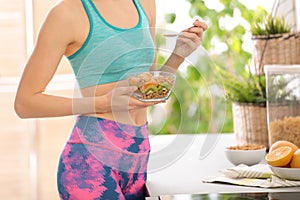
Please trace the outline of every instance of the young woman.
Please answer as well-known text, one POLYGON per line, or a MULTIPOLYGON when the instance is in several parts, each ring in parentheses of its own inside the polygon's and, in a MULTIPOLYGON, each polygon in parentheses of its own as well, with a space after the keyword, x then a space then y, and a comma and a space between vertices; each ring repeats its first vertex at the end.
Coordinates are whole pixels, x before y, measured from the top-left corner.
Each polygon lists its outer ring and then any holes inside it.
MULTIPOLYGON (((143 72, 155 69, 155 14, 155 0, 63 0, 51 9, 42 26, 33 52, 27 63, 20 82, 15 102, 16 113, 22 118, 54 117, 72 115, 78 115, 74 128, 60 158, 57 177, 58 189, 61 199, 69 200, 110 199, 144 199, 147 164, 150 149, 149 145, 146 112, 146 107, 162 102, 144 103, 130 96, 136 87, 119 86, 128 71, 143 72), (68 58, 74 71, 82 96, 77 98, 68 98, 46 94, 45 89, 55 73, 60 61, 64 55, 68 58)), ((179 66, 201 43, 203 31, 208 28, 205 24, 196 20, 192 26, 179 34, 174 51, 161 70, 176 71, 179 66)))

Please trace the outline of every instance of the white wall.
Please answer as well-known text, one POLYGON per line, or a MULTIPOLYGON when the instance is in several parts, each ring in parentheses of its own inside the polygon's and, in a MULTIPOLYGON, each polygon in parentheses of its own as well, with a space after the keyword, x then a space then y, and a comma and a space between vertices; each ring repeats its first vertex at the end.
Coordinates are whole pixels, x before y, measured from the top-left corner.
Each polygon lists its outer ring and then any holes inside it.
POLYGON ((296 2, 297 18, 296 16, 297 26, 297 30, 300 31, 300 1, 299 0, 295 0, 296 2))

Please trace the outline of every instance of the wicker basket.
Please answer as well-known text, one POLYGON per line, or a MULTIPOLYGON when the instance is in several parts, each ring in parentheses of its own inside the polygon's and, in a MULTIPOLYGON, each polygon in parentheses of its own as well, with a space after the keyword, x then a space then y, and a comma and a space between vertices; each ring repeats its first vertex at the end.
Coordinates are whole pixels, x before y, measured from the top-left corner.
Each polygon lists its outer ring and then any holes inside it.
POLYGON ((267 64, 300 64, 300 32, 295 32, 296 33, 277 34, 266 36, 253 36, 252 39, 254 46, 253 58, 254 62, 255 70, 256 74, 264 75, 264 71, 263 67, 267 64))
POLYGON ((267 114, 267 110, 265 105, 259 105, 248 103, 233 103, 232 105, 234 129, 234 132, 236 139, 238 145, 251 144, 257 144, 266 146, 267 150, 269 147, 268 133, 267 114))

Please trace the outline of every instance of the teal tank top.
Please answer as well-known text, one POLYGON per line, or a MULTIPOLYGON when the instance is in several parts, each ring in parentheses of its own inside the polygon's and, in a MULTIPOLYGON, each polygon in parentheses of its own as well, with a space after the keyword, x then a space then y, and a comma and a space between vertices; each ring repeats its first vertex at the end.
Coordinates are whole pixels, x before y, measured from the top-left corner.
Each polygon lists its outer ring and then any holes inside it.
POLYGON ((116 27, 108 23, 101 15, 94 4, 92 0, 81 0, 90 22, 90 28, 88 36, 82 47, 72 55, 68 57, 80 88, 82 88, 123 80, 129 72, 141 72, 149 71, 154 59, 155 51, 153 41, 150 34, 148 18, 138 0, 133 0, 139 15, 139 22, 135 27, 127 29, 116 27))

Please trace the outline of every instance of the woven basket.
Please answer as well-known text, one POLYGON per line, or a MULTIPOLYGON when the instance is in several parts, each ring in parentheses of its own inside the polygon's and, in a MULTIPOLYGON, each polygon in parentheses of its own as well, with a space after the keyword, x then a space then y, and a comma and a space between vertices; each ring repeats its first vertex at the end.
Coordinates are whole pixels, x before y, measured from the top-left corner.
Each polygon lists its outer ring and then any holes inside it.
POLYGON ((259 105, 248 103, 233 103, 232 105, 234 129, 234 132, 236 139, 238 145, 251 144, 257 144, 266 146, 267 150, 269 147, 268 133, 267 114, 267 110, 265 105, 259 105))
POLYGON ((254 48, 253 57, 255 69, 256 74, 260 75, 264 75, 264 71, 263 67, 267 64, 300 64, 300 32, 295 32, 296 33, 277 34, 266 36, 253 36, 252 39, 254 48))

